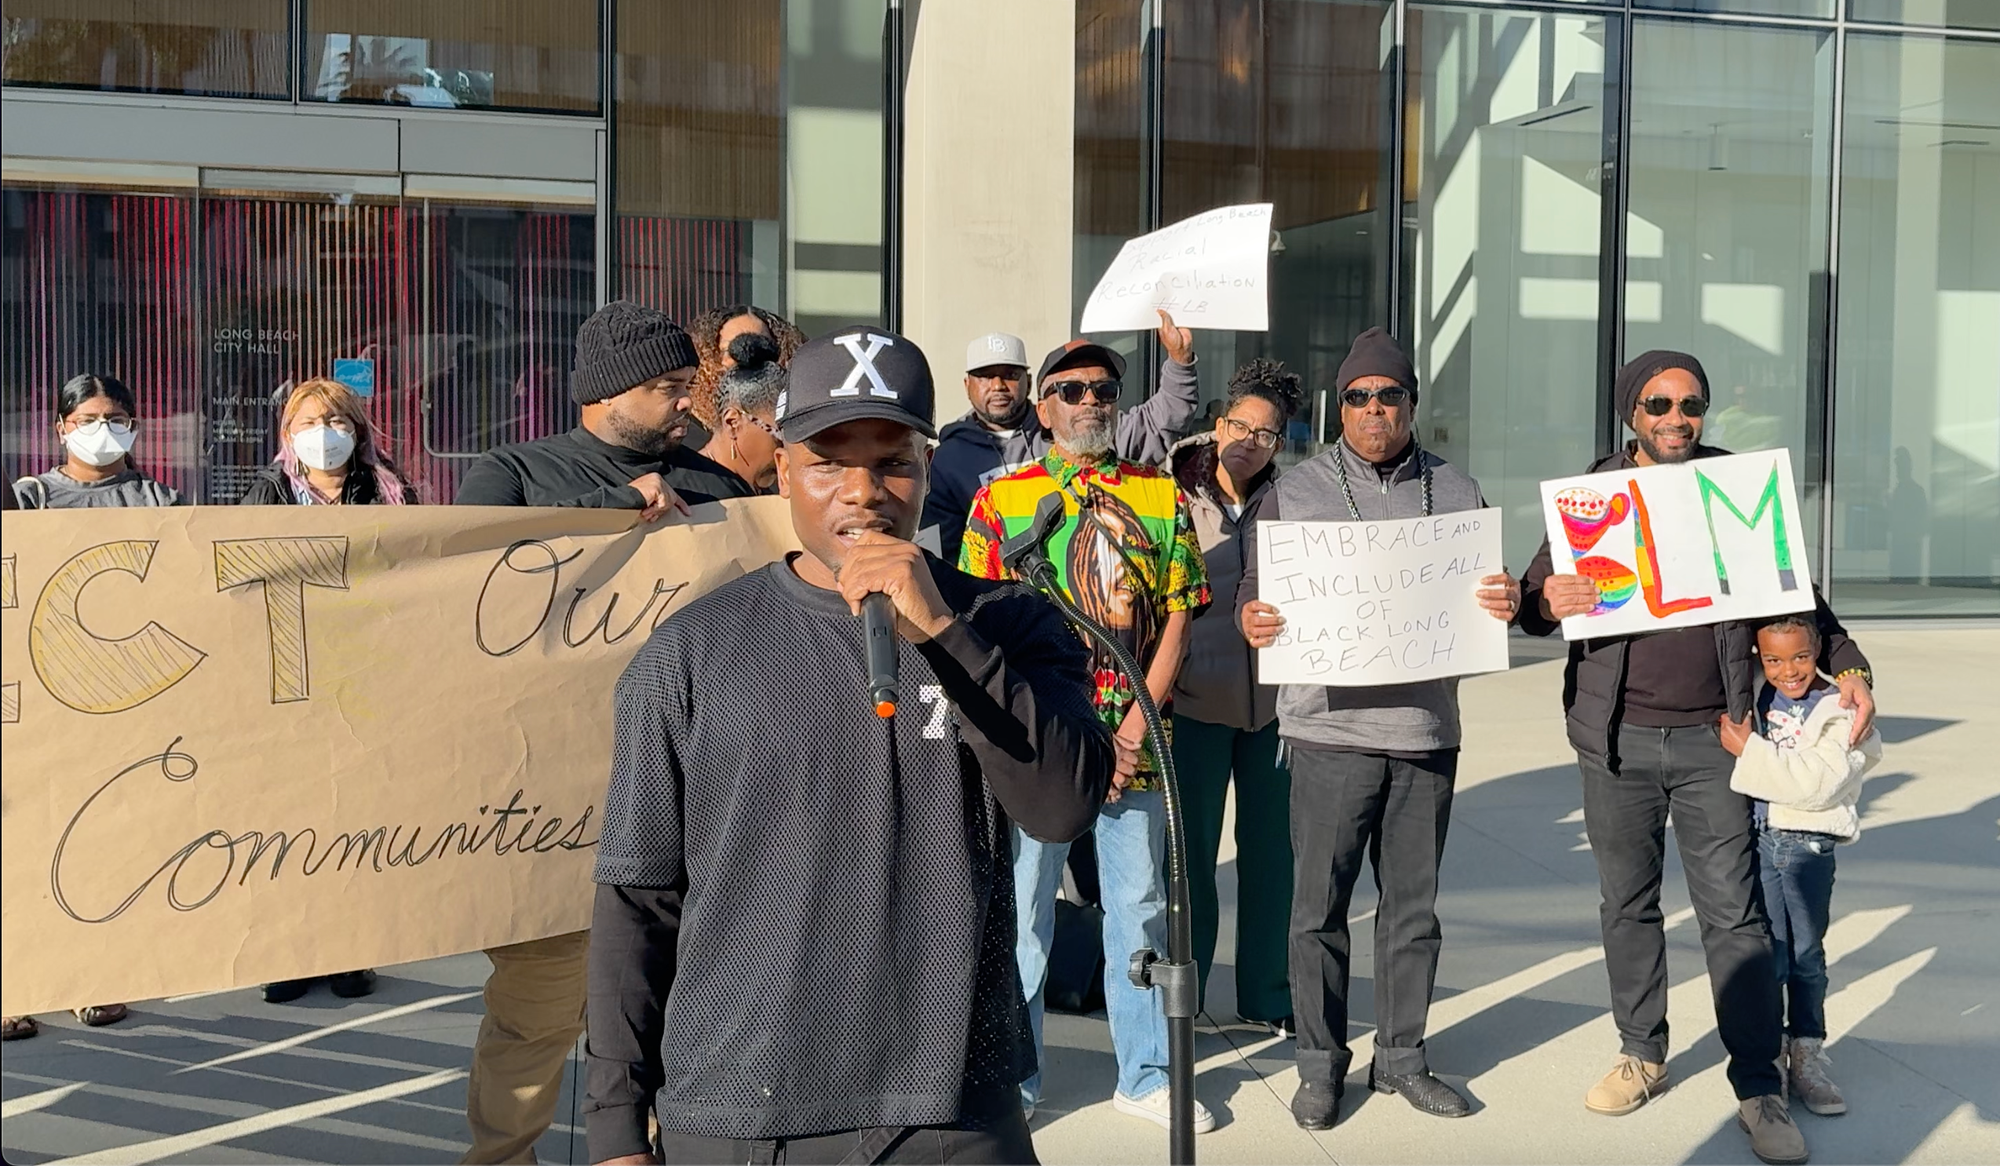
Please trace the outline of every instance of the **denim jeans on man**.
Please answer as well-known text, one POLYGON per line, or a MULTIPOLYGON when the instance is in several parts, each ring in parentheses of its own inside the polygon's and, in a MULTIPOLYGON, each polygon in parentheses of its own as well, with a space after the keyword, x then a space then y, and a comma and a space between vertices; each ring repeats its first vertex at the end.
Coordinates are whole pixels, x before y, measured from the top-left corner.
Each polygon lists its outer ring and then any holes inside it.
MULTIPOLYGON (((1093 829, 1104 913, 1105 995, 1118 1072, 1117 1091, 1135 1100, 1167 1086, 1167 1039, 1165 1019, 1155 991, 1135 988, 1126 976, 1132 954, 1144 946, 1164 954, 1166 909, 1163 870, 1165 823, 1162 792, 1128 792, 1102 810, 1093 829)), ((1039 1069, 1022 1087, 1024 1105, 1038 1104, 1042 1090, 1044 990, 1054 927, 1054 903, 1069 845, 1037 842, 1018 829, 1014 831, 1016 904, 1018 916, 1017 961, 1028 1004, 1039 1069)))
POLYGON ((1666 947, 1661 899, 1665 854, 1665 828, 1670 814, 1703 944, 1721 1039, 1729 1055, 1728 1076, 1739 1100, 1781 1093, 1781 1080, 1775 1065, 1782 1037, 1778 986, 1772 974, 1772 945, 1757 886, 1750 800, 1729 787, 1734 760, 1721 744, 1715 725, 1657 729, 1624 724, 1617 731, 1611 765, 1579 752, 1586 832, 1600 874, 1600 917, 1614 1018, 1622 1039, 1621 1051, 1652 1063, 1665 1063, 1668 1051, 1666 947))
POLYGON ((1785 992, 1789 1035, 1794 1038, 1825 1039, 1825 1001, 1828 981, 1824 939, 1829 924, 1831 897, 1835 875, 1837 837, 1823 833, 1765 828, 1759 835, 1757 852, 1763 899, 1772 930, 1776 979, 1785 992))

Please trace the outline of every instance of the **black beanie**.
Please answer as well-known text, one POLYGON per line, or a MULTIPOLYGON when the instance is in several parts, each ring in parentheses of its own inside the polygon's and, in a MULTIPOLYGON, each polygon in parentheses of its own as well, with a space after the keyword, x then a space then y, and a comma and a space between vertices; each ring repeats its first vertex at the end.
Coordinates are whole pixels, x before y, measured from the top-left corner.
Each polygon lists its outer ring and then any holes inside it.
POLYGON ((1371 327, 1355 338, 1347 356, 1338 368, 1335 389, 1344 390, 1361 377, 1376 376, 1388 377, 1415 395, 1418 390, 1416 373, 1410 360, 1393 338, 1381 327, 1371 327))
POLYGON ((607 304, 591 315, 578 330, 570 394, 579 405, 605 400, 677 369, 695 367, 699 361, 690 335, 661 311, 620 299, 607 304))
POLYGON ((1641 394, 1646 384, 1654 377, 1665 371, 1678 369, 1690 372, 1698 381, 1702 398, 1707 401, 1710 397, 1710 385, 1702 364, 1694 355, 1672 350, 1650 350, 1631 360, 1617 372, 1614 383, 1614 400, 1621 423, 1630 427, 1641 394))

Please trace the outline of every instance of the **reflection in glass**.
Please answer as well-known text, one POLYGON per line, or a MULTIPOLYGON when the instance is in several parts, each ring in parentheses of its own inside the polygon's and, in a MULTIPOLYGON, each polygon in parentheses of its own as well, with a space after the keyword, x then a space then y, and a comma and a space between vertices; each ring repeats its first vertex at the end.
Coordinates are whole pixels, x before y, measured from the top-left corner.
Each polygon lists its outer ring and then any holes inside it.
POLYGON ((1643 20, 1634 31, 1625 357, 1660 347, 1691 352, 1703 362, 1711 382, 1712 402, 1703 441, 1735 452, 1788 447, 1807 511, 1808 528, 1816 524, 1818 458, 1807 459, 1807 399, 1819 392, 1819 346, 1827 253, 1833 35, 1818 31, 1643 20))
POLYGON ((434 108, 483 108, 596 114, 600 108, 599 31, 593 8, 555 0, 468 0, 418 4, 372 0, 314 0, 307 8, 304 97, 326 101, 382 103, 434 108))
POLYGON ((225 6, 176 3, 139 5, 113 0, 9 0, 0 21, 0 77, 9 85, 43 85, 101 90, 225 97, 288 98, 288 47, 290 4, 285 0, 238 0, 225 6))
POLYGON ((2000 5, 1991 0, 1852 0, 1851 16, 1854 20, 1969 29, 2000 30, 2000 5))
POLYGON ((1636 7, 1700 13, 1738 13, 1766 15, 1830 18, 1835 15, 1836 0, 1636 0, 1636 7))
POLYGON ((2000 179, 2000 139, 1990 95, 2000 70, 2000 43, 1852 34, 1848 43, 1833 464, 1833 576, 1842 612, 1861 614, 2000 614, 2000 378, 1993 363, 2000 326, 2000 235, 1992 209, 2000 179))
POLYGON ((1423 443, 1479 480, 1488 502, 1505 510, 1506 561, 1520 570, 1542 540, 1540 480, 1586 467, 1595 451, 1603 130, 1606 91, 1604 41, 1617 33, 1617 17, 1422 6, 1410 9, 1407 25, 1407 172, 1405 176, 1403 318, 1423 390, 1417 428, 1423 443))
POLYGON ((1353 337, 1370 326, 1387 324, 1389 215, 1386 210, 1391 130, 1385 111, 1391 81, 1380 54, 1392 7, 1383 0, 1263 0, 1257 3, 1201 0, 1170 6, 1168 13, 1163 221, 1171 222, 1219 205, 1274 202, 1269 333, 1197 332, 1204 396, 1213 402, 1224 396, 1229 371, 1256 355, 1279 359, 1303 376, 1308 410, 1295 420, 1283 460, 1290 461, 1315 452, 1317 407, 1353 337))
MULTIPOLYGON (((1081 313, 1089 295, 1126 240, 1146 232, 1143 9, 1129 0, 1077 0, 1075 92, 1073 144, 1074 220, 1072 250, 1072 328, 1080 333, 1081 313)), ((1092 337, 1131 358, 1137 355, 1140 337, 1133 333, 1112 333, 1092 337)), ((1151 384, 1151 372, 1133 369, 1134 385, 1151 384)))

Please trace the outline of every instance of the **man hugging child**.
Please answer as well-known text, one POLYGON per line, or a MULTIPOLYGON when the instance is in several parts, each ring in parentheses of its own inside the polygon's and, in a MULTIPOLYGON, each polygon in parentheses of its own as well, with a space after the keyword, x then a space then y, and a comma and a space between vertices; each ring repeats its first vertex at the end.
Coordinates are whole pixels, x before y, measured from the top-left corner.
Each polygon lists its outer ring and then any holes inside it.
POLYGON ((1722 719, 1721 742, 1737 758, 1731 788, 1754 799, 1762 895, 1773 934, 1776 972, 1787 1002, 1787 1044, 1779 1062, 1791 1093, 1816 1115, 1846 1113, 1845 1099, 1827 1074, 1825 1001, 1828 978, 1823 940, 1829 923, 1837 844, 1855 840, 1860 833, 1857 805, 1864 774, 1881 760, 1881 739, 1872 728, 1862 742, 1852 743, 1853 713, 1841 707, 1836 687, 1818 674, 1819 634, 1809 613, 1770 619, 1758 629, 1757 647, 1766 681, 1755 704, 1755 725, 1722 719))

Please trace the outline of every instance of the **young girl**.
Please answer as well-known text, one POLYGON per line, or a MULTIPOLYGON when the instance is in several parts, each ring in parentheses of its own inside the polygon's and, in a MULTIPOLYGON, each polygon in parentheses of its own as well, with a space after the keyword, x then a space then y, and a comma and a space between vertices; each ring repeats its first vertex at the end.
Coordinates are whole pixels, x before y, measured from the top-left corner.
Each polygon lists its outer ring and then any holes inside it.
POLYGON ((100 374, 81 374, 62 385, 56 396, 57 434, 65 449, 65 462, 42 474, 22 478, 12 487, 21 509, 50 509, 180 505, 186 503, 177 491, 137 470, 130 456, 138 437, 138 409, 135 394, 117 378, 100 374))
POLYGON ((1830 1062, 1824 1050, 1827 973, 1823 941, 1829 923, 1837 844, 1857 839, 1860 829, 1857 805, 1863 777, 1881 758, 1881 740, 1875 731, 1851 748, 1852 714, 1840 706, 1837 689, 1817 673, 1818 632, 1810 616, 1787 615, 1768 621, 1758 630, 1758 650, 1767 683, 1757 697, 1755 734, 1748 722, 1721 721, 1722 742, 1737 758, 1731 788, 1754 799, 1762 895, 1773 933, 1776 971, 1787 1000, 1787 1046, 1781 1060, 1791 1093, 1818 1115, 1846 1113, 1844 1097, 1827 1072, 1830 1062))

